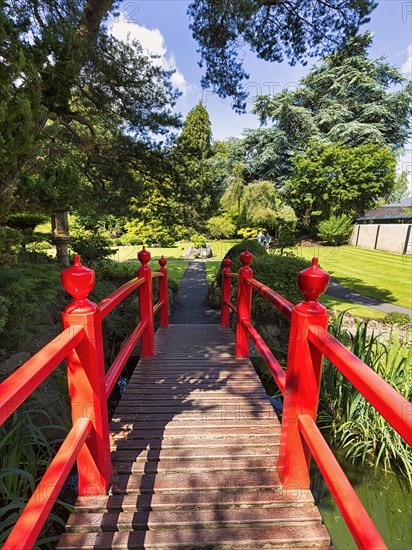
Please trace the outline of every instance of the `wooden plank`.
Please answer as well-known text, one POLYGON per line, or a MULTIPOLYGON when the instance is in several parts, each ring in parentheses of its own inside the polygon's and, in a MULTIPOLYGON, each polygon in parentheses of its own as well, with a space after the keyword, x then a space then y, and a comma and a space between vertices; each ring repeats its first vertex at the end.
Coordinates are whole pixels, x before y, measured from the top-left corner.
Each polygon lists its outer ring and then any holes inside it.
POLYGON ((58 549, 84 548, 111 549, 141 548, 146 549, 198 549, 326 548, 331 542, 309 491, 287 491, 282 487, 276 470, 280 433, 279 421, 250 361, 233 357, 234 347, 234 333, 215 325, 174 325, 158 330, 155 336, 157 353, 155 357, 141 359, 110 423, 113 472, 109 495, 78 498, 74 511, 67 523, 67 533, 61 537, 58 549))

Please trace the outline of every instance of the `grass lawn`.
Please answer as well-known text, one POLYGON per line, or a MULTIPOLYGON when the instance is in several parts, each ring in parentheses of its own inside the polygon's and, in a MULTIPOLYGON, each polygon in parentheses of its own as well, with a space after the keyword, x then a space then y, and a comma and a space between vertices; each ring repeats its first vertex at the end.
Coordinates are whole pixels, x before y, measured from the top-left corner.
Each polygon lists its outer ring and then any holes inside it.
MULTIPOLYGON (((350 309, 348 313, 358 317, 374 319, 379 319, 383 318, 385 314, 379 311, 367 307, 361 306, 332 297, 333 296, 323 295, 320 301, 329 309, 334 309, 340 312, 350 309)), ((207 281, 209 284, 216 279, 215 278, 220 266, 220 262, 206 262, 206 273, 207 281)))
MULTIPOLYGON (((168 259, 182 259, 183 254, 192 243, 188 242, 180 242, 174 247, 147 247, 151 254, 153 259, 157 259, 163 256, 168 259)), ((117 251, 110 259, 118 261, 125 261, 137 259, 137 254, 142 248, 142 246, 122 246, 116 247, 117 251)), ((222 260, 227 251, 234 245, 240 241, 238 240, 229 240, 227 241, 208 241, 208 244, 211 246, 213 254, 213 260, 222 260)))
MULTIPOLYGON (((188 263, 186 260, 181 262, 171 262, 167 263, 168 277, 169 280, 174 280, 179 286, 182 279, 186 269, 188 263)), ((159 267, 157 263, 150 262, 150 266, 153 271, 157 271, 159 267)))
POLYGON ((385 313, 374 309, 363 306, 357 305, 351 302, 346 302, 337 298, 324 294, 320 299, 320 301, 326 308, 340 312, 348 310, 348 314, 353 316, 360 317, 366 319, 383 319, 385 313))
POLYGON ((349 246, 333 247, 325 247, 319 246, 298 248, 298 254, 308 259, 317 256, 321 267, 327 271, 340 283, 345 287, 366 296, 374 298, 383 302, 391 303, 412 309, 412 257, 349 246))
POLYGON ((215 280, 216 276, 221 264, 222 263, 218 261, 214 262, 209 261, 205 262, 206 272, 207 283, 209 284, 213 282, 215 280))

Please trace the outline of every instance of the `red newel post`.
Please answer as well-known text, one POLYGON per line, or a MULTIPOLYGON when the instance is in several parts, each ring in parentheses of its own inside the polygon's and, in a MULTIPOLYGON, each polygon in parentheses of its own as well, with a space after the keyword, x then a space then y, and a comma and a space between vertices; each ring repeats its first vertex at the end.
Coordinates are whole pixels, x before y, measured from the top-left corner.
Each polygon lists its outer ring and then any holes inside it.
POLYGON ((159 300, 163 301, 163 305, 160 311, 160 327, 167 327, 168 325, 168 273, 166 267, 167 261, 162 254, 162 257, 158 261, 160 265, 159 271, 164 275, 159 280, 159 300))
POLYGON ((148 263, 151 257, 151 253, 144 248, 138 253, 138 258, 142 265, 138 270, 138 278, 145 278, 145 283, 139 287, 139 296, 140 320, 146 320, 147 324, 141 338, 141 356, 148 356, 150 357, 154 355, 154 329, 153 306, 152 273, 148 263))
POLYGON ((225 302, 230 302, 231 298, 231 289, 232 279, 226 275, 232 272, 230 267, 232 263, 231 259, 228 257, 223 261, 224 267, 222 274, 222 290, 221 313, 221 327, 230 327, 230 309, 225 302))
POLYGON ((299 273, 298 285, 305 298, 303 302, 297 304, 293 310, 291 319, 286 376, 286 384, 282 422, 279 459, 277 465, 278 472, 282 483, 286 489, 291 488, 308 489, 310 484, 309 473, 310 454, 300 435, 298 425, 298 416, 303 415, 309 415, 316 421, 323 355, 310 344, 307 338, 308 327, 313 325, 327 329, 328 315, 324 306, 318 302, 318 298, 325 292, 329 283, 329 274, 319 268, 317 258, 313 258, 311 267, 299 273))
POLYGON ((251 287, 245 283, 245 280, 253 278, 253 272, 249 265, 252 262, 253 256, 247 249, 240 255, 240 259, 243 265, 239 271, 238 297, 237 308, 236 346, 236 357, 249 357, 249 336, 248 332, 243 326, 242 321, 246 321, 250 322, 252 291, 251 287))
POLYGON ((85 332, 85 336, 81 343, 70 354, 67 359, 68 384, 71 404, 71 411, 73 423, 80 418, 89 418, 94 425, 94 429, 81 450, 77 459, 79 482, 78 492, 80 496, 106 494, 112 473, 109 438, 108 414, 106 396, 103 346, 101 322, 96 305, 87 299, 95 283, 95 274, 93 270, 85 267, 80 263, 80 257, 76 253, 73 265, 63 271, 61 275, 63 287, 75 299, 65 310, 62 316, 64 328, 81 325, 85 332))

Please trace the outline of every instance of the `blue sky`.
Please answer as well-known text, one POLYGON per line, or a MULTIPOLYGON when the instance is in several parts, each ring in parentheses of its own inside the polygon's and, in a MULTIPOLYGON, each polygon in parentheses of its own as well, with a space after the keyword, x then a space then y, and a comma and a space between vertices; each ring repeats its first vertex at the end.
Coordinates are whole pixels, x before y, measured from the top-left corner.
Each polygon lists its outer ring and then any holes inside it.
MULTIPOLYGON (((121 17, 112 23, 112 33, 119 38, 125 39, 128 35, 139 40, 144 47, 160 55, 159 63, 168 68, 177 69, 172 82, 184 92, 177 105, 177 109, 184 115, 201 99, 209 112, 214 139, 221 139, 241 135, 244 128, 252 128, 260 126, 257 117, 249 113, 240 116, 230 108, 230 99, 222 100, 207 90, 202 90, 200 84, 202 70, 198 66, 197 42, 192 38, 189 28, 189 20, 186 12, 189 2, 184 0, 125 0, 121 5, 121 17)), ((374 43, 369 55, 374 58, 384 56, 408 78, 412 78, 412 1, 394 0, 382 0, 371 15, 371 21, 363 28, 375 32, 374 43)), ((298 65, 291 67, 285 62, 281 64, 270 63, 259 60, 251 53, 246 53, 245 66, 250 75, 247 86, 250 96, 248 103, 248 111, 253 106, 253 96, 262 93, 278 93, 284 89, 297 85, 299 81, 317 61, 309 58, 307 66, 298 65)), ((412 184, 412 146, 410 143, 398 168, 408 171, 412 184)))

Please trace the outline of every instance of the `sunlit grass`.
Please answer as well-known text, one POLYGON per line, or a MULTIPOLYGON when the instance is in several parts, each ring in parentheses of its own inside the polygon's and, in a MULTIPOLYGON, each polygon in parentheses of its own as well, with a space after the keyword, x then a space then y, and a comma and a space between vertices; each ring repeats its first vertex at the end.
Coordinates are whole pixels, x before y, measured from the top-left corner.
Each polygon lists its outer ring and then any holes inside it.
MULTIPOLYGON (((178 242, 175 247, 146 247, 149 252, 151 253, 152 259, 157 259, 163 256, 168 259, 183 260, 183 253, 193 244, 190 242, 178 242)), ((131 246, 116 246, 117 251, 110 259, 118 261, 124 261, 137 260, 137 254, 142 248, 142 246, 131 246)), ((208 241, 208 245, 211 246, 213 255, 212 260, 222 260, 228 250, 239 241, 237 240, 229 240, 227 241, 208 241)))
POLYGON ((296 252, 307 259, 317 256, 321 267, 327 271, 345 287, 361 294, 381 301, 395 304, 412 309, 412 257, 349 246, 333 247, 315 246, 317 247, 299 247, 296 252))

